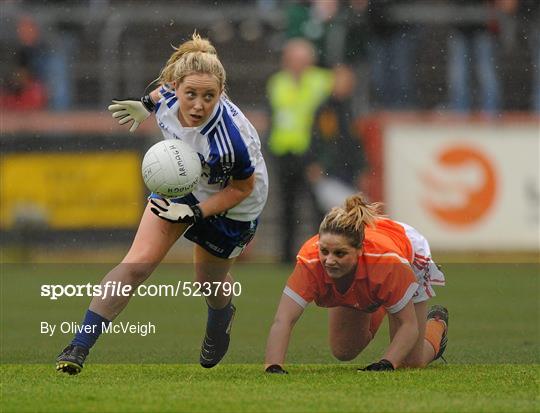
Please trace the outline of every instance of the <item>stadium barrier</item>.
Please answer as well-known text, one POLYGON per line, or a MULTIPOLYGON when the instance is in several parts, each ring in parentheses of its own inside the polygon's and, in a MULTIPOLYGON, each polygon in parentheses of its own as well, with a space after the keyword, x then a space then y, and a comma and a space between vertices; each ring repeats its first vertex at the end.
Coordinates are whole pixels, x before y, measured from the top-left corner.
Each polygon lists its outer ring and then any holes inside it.
POLYGON ((37 112, 27 113, 5 112, 3 116, 0 198, 2 209, 0 215, 0 228, 3 232, 2 243, 16 245, 24 249, 39 244, 62 246, 103 242, 107 240, 127 241, 133 234, 143 209, 145 192, 140 174, 140 161, 142 153, 156 134, 153 125, 143 125, 141 136, 131 135, 113 122, 107 113, 95 112, 73 112, 69 113, 37 112))
MULTIPOLYGON (((115 122, 106 111, 45 112, 14 112, 4 111, 2 121, 0 172, 0 230, 2 234, 0 241, 8 259, 27 261, 32 260, 37 249, 58 250, 63 262, 65 253, 76 259, 71 253, 89 247, 112 251, 109 247, 114 244, 122 247, 132 241, 145 205, 148 192, 141 177, 141 163, 145 150, 163 137, 155 122, 144 122, 133 135, 115 122)), ((266 129, 268 120, 257 111, 250 114, 251 122, 260 130, 266 129)), ((115 251, 110 258, 106 252, 101 260, 113 260, 122 253, 115 251)), ((182 259, 191 257, 186 252, 176 251, 174 255, 182 259)), ((272 251, 262 251, 265 257, 272 255, 272 251)), ((268 241, 263 249, 268 250, 268 241)))
MULTIPOLYGON (((371 200, 384 201, 388 215, 417 227, 429 240, 434 249, 454 251, 488 250, 539 251, 540 217, 539 134, 538 117, 508 114, 494 119, 441 115, 436 113, 392 114, 382 113, 359 119, 358 123, 371 171, 365 191, 371 200)), ((145 122, 134 135, 128 134, 104 112, 86 112, 58 113, 38 112, 28 116, 6 112, 3 118, 0 199, 1 206, 0 227, 3 233, 2 243, 32 243, 69 240, 76 242, 128 241, 132 236, 145 203, 146 192, 140 176, 140 161, 144 150, 161 137, 154 122, 145 122)), ((260 226, 266 241, 275 238, 275 206, 270 201, 263 218, 267 224, 260 226)), ((269 120, 261 111, 247 114, 263 138, 269 120)), ((265 241, 264 254, 271 257, 273 248, 265 241)))

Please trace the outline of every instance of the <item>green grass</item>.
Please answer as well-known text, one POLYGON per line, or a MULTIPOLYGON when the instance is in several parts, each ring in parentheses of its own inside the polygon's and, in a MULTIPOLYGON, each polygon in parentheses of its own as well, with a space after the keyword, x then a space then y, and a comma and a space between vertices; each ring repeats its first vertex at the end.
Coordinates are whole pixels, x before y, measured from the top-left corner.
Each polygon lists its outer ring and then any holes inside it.
POLYGON ((3 411, 76 411, 81 412, 104 411, 172 411, 258 412, 289 411, 293 412, 316 411, 338 412, 353 411, 377 412, 386 411, 423 412, 491 412, 538 411, 539 368, 523 365, 441 365, 423 370, 400 371, 392 373, 358 373, 352 366, 318 365, 291 366, 289 376, 266 375, 261 373, 261 367, 252 365, 227 365, 208 371, 192 365, 90 365, 84 374, 74 377, 55 374, 49 365, 2 365, 3 387, 3 411))
MULTIPOLYGON (((205 306, 200 298, 134 298, 119 320, 150 321, 156 324, 157 334, 148 336, 122 335, 103 336, 93 350, 81 375, 72 377, 55 373, 53 363, 54 357, 71 338, 70 334, 40 335, 39 322, 79 321, 88 304, 88 298, 68 298, 52 301, 39 296, 40 285, 46 283, 97 283, 110 266, 82 265, 2 265, 1 290, 1 411, 414 411, 505 412, 540 411, 540 331, 539 324, 540 281, 538 265, 522 264, 474 265, 454 264, 445 266, 448 285, 437 290, 439 295, 431 302, 446 304, 450 310, 450 340, 446 356, 449 364, 437 363, 424 370, 410 370, 391 373, 357 373, 355 369, 379 358, 388 342, 387 326, 383 326, 373 343, 352 363, 338 363, 331 357, 327 343, 327 313, 311 305, 295 328, 288 355, 289 376, 269 376, 262 373, 265 342, 277 303, 290 268, 268 264, 236 266, 235 277, 242 282, 242 295, 234 300, 238 308, 230 351, 223 363, 215 369, 205 370, 195 365, 204 328, 205 306)), ((149 281, 156 284, 190 279, 191 266, 163 265, 149 281)))

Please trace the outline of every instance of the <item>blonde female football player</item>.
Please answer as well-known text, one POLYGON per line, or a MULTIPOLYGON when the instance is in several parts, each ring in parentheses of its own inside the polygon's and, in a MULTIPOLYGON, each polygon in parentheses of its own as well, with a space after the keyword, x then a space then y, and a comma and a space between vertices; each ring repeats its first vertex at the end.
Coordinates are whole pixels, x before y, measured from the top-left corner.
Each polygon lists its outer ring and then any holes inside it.
POLYGON ((266 360, 266 372, 271 373, 287 373, 283 368, 291 331, 309 302, 314 301, 319 307, 329 307, 329 334, 331 351, 338 360, 346 361, 354 359, 371 341, 386 314, 388 314, 391 340, 381 359, 362 370, 371 371, 393 370, 399 367, 423 367, 443 354, 447 342, 448 312, 443 306, 433 306, 428 313, 427 300, 434 295, 432 284, 444 285, 444 276, 431 259, 429 246, 425 238, 412 227, 378 215, 379 204, 366 204, 360 195, 353 195, 346 200, 344 207, 333 208, 323 219, 318 234, 307 241, 299 251, 296 266, 286 285, 267 341, 266 360))
MULTIPOLYGON (((170 57, 162 70, 158 80, 160 87, 139 100, 114 101, 109 109, 120 124, 131 124, 130 132, 153 113, 165 139, 179 139, 191 146, 203 159, 203 171, 199 185, 193 193, 182 198, 167 200, 151 194, 132 245, 122 262, 104 277, 102 283, 115 281, 135 288, 147 279, 175 242, 183 235, 194 243, 194 259, 197 282, 222 282, 221 287, 207 296, 208 318, 200 355, 200 364, 207 368, 215 366, 227 352, 235 309, 222 283, 231 283, 232 278, 229 272, 236 259, 253 237, 267 197, 268 179, 257 132, 240 110, 225 95, 226 73, 212 44, 195 33, 190 40, 180 45, 170 57)), ((86 357, 105 326, 117 317, 130 300, 128 296, 94 297, 83 322, 92 333, 79 333, 57 358, 57 369, 73 375, 80 372, 86 357)))

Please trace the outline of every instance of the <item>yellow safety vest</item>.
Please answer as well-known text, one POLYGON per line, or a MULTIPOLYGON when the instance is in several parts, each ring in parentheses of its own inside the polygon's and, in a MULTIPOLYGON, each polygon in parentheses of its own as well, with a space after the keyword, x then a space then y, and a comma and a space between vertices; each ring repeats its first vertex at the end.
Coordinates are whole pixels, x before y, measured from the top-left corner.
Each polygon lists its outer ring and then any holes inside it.
POLYGON ((331 92, 333 81, 332 71, 316 67, 310 67, 302 75, 297 83, 289 72, 281 71, 271 76, 267 84, 267 90, 273 114, 271 131, 269 141, 269 147, 272 153, 279 156, 289 153, 300 155, 304 154, 309 148, 311 140, 311 131, 315 112, 324 99, 328 97, 331 92))

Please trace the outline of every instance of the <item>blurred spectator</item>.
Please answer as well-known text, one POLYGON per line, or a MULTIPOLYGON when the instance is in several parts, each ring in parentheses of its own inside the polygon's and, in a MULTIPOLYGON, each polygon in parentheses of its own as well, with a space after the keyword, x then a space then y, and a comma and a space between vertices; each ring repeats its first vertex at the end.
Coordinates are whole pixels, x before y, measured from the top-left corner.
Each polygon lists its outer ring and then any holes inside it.
POLYGON ((36 110, 45 108, 47 103, 47 92, 43 80, 43 68, 45 64, 44 53, 44 47, 40 40, 39 30, 34 20, 28 16, 23 16, 18 19, 16 29, 18 42, 13 53, 15 59, 13 71, 11 70, 7 81, 2 90, 0 96, 0 105, 3 109, 12 110, 36 110))
POLYGON ((320 66, 329 68, 339 64, 345 63, 354 67, 358 78, 357 89, 353 99, 353 108, 356 113, 366 113, 369 108, 369 94, 368 31, 367 12, 368 0, 351 0, 346 2, 335 0, 314 0, 310 1, 298 1, 289 3, 287 10, 287 37, 302 37, 312 41, 317 51, 317 61, 320 66))
POLYGON ((18 18, 16 25, 17 41, 19 42, 15 46, 15 55, 17 56, 18 64, 28 67, 34 74, 39 75, 41 81, 44 76, 42 76, 45 64, 45 60, 46 48, 40 36, 40 31, 38 26, 34 19, 28 15, 23 15, 18 18))
POLYGON ((487 18, 483 21, 479 19, 464 19, 453 24, 448 40, 448 69, 447 76, 449 99, 449 109, 460 112, 470 112, 473 106, 472 95, 476 95, 470 81, 471 68, 474 71, 479 88, 479 96, 478 109, 482 112, 492 115, 501 110, 501 90, 496 53, 497 34, 501 31, 496 11, 508 13, 514 8, 515 0, 494 1, 490 0, 448 0, 461 7, 476 7, 478 11, 483 7, 487 18))
POLYGON ((329 68, 336 64, 344 61, 346 50, 347 13, 348 9, 342 5, 346 4, 335 0, 312 0, 311 17, 308 27, 312 28, 311 33, 306 33, 312 35, 312 40, 317 48, 318 58, 318 64, 329 68))
POLYGON ((336 0, 314 0, 310 1, 294 1, 289 3, 286 11, 287 21, 286 38, 304 38, 312 42, 316 50, 318 65, 329 68, 349 60, 353 60, 366 53, 366 44, 367 24, 364 13, 367 8, 368 0, 350 0, 350 2, 344 2, 336 0))
POLYGON ((314 67, 315 51, 313 45, 305 39, 291 39, 284 46, 282 56, 282 69, 270 77, 267 83, 267 92, 272 113, 272 122, 268 145, 270 152, 274 155, 279 184, 278 192, 281 199, 281 237, 282 235, 281 257, 284 262, 294 261, 295 248, 294 241, 296 231, 299 196, 306 187, 305 178, 306 155, 311 143, 311 130, 316 109, 329 94, 332 86, 332 76, 330 70, 314 67))
POLYGON ((291 0, 285 4, 285 17, 286 21, 285 34, 287 39, 301 37, 305 37, 304 32, 304 24, 309 20, 310 12, 310 0, 291 0))
POLYGON ((521 27, 521 31, 520 35, 526 40, 530 53, 532 77, 531 81, 532 85, 531 90, 531 107, 534 112, 540 115, 540 2, 537 0, 520 0, 517 13, 521 27))
POLYGON ((11 78, 8 81, 6 86, 0 93, 0 108, 3 110, 36 110, 45 109, 47 102, 47 95, 45 87, 41 81, 37 79, 30 68, 26 65, 20 64, 12 74, 11 78))
POLYGON ((296 1, 289 3, 286 10, 287 20, 287 28, 286 32, 287 38, 294 38, 298 37, 307 39, 313 44, 316 50, 316 63, 321 66, 329 68, 336 64, 344 62, 347 51, 347 33, 350 7, 345 3, 335 0, 313 0, 311 1, 296 1))
POLYGON ((307 178, 312 186, 316 201, 317 212, 321 220, 331 207, 339 205, 349 196, 362 191, 366 161, 361 139, 359 132, 355 124, 352 106, 352 100, 355 89, 355 73, 351 67, 340 65, 334 69, 334 84, 331 95, 319 108, 316 114, 313 127, 312 144, 309 152, 307 172, 307 178))
POLYGON ((72 108, 72 83, 68 60, 73 51, 74 40, 65 26, 51 27, 47 34, 47 38, 43 37, 36 19, 30 15, 21 15, 16 21, 17 43, 14 47, 17 58, 16 64, 30 70, 32 77, 45 86, 49 97, 48 102, 48 108, 55 110, 67 110, 72 108))
POLYGON ((370 106, 370 72, 368 48, 369 40, 368 13, 368 0, 350 0, 349 2, 346 25, 345 57, 342 61, 354 68, 356 76, 356 88, 352 98, 353 111, 357 115, 363 115, 369 112, 370 106))
POLYGON ((418 27, 410 24, 402 23, 398 24, 392 21, 391 11, 393 6, 397 6, 401 4, 406 4, 409 0, 369 0, 368 16, 370 29, 370 60, 371 78, 375 101, 381 109, 401 109, 414 108, 416 104, 415 72, 416 66, 416 47, 421 34, 418 27))
POLYGON ((73 34, 73 25, 69 24, 61 24, 51 33, 50 42, 55 46, 47 50, 46 75, 46 80, 50 95, 49 109, 60 111, 71 110, 73 102, 73 75, 70 70, 70 60, 77 49, 77 41, 73 34))

